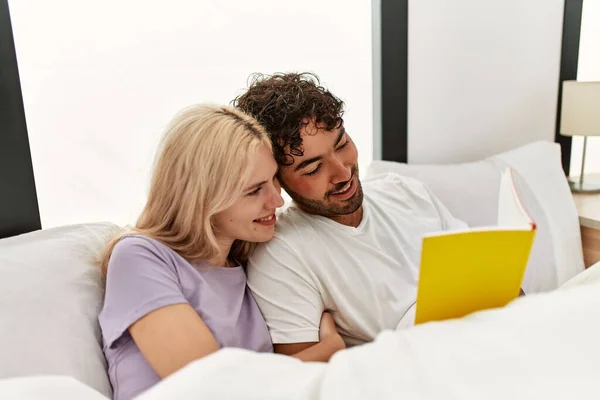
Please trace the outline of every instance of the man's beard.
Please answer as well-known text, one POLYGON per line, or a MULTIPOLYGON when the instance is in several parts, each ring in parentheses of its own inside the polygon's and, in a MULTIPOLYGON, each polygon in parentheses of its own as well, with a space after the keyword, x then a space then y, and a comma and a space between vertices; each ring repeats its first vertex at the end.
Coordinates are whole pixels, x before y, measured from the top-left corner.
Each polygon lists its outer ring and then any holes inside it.
POLYGON ((347 181, 337 184, 335 188, 327 192, 324 200, 316 200, 304 198, 291 190, 282 182, 282 186, 296 204, 304 211, 310 214, 319 215, 326 217, 332 217, 351 214, 355 212, 362 206, 363 198, 362 186, 358 177, 358 167, 356 164, 352 169, 352 177, 347 181), (352 197, 339 203, 334 201, 330 203, 331 195, 337 191, 341 190, 345 186, 356 177, 356 191, 352 197))

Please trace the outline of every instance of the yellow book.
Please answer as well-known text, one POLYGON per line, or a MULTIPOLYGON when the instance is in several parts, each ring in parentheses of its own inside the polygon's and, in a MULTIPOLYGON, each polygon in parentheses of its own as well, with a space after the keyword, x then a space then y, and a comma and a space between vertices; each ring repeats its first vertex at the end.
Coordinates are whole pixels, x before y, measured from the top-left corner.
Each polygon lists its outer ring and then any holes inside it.
POLYGON ((472 228, 461 231, 448 231, 426 235, 423 240, 416 309, 415 324, 439 320, 461 317, 476 311, 503 306, 518 296, 536 232, 536 225, 524 208, 516 190, 512 171, 509 167, 502 174, 499 198, 498 221, 497 226, 472 228))

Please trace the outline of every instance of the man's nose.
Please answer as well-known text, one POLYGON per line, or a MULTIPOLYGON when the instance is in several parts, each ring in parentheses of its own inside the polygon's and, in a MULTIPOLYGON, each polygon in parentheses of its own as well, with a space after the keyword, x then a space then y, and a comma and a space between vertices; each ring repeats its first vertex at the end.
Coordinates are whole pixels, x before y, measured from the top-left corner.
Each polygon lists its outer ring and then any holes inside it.
POLYGON ((338 158, 333 158, 331 165, 332 177, 331 182, 335 184, 344 182, 348 181, 351 177, 351 168, 347 166, 338 158))

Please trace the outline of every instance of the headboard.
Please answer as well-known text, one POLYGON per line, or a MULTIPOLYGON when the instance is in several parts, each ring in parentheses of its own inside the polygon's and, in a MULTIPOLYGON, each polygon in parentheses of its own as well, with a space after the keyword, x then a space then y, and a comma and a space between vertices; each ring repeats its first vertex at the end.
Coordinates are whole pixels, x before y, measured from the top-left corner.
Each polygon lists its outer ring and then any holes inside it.
POLYGON ((0 76, 0 239, 40 229, 41 225, 36 191, 24 110, 16 56, 8 5, 8 1, 0 1, 0 68, 2 72, 0 76))

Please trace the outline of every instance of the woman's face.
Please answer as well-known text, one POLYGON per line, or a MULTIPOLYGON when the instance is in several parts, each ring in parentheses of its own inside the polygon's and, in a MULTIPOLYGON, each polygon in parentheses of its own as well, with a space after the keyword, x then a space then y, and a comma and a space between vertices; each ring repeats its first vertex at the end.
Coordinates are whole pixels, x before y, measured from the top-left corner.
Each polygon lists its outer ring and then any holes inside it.
POLYGON ((243 191, 242 197, 237 200, 234 205, 214 216, 215 231, 219 240, 232 241, 237 239, 252 242, 264 242, 269 240, 274 236, 276 219, 275 214, 276 209, 284 204, 281 194, 281 188, 276 177, 277 165, 269 148, 264 144, 258 151, 256 156, 248 167, 252 181, 243 191))

